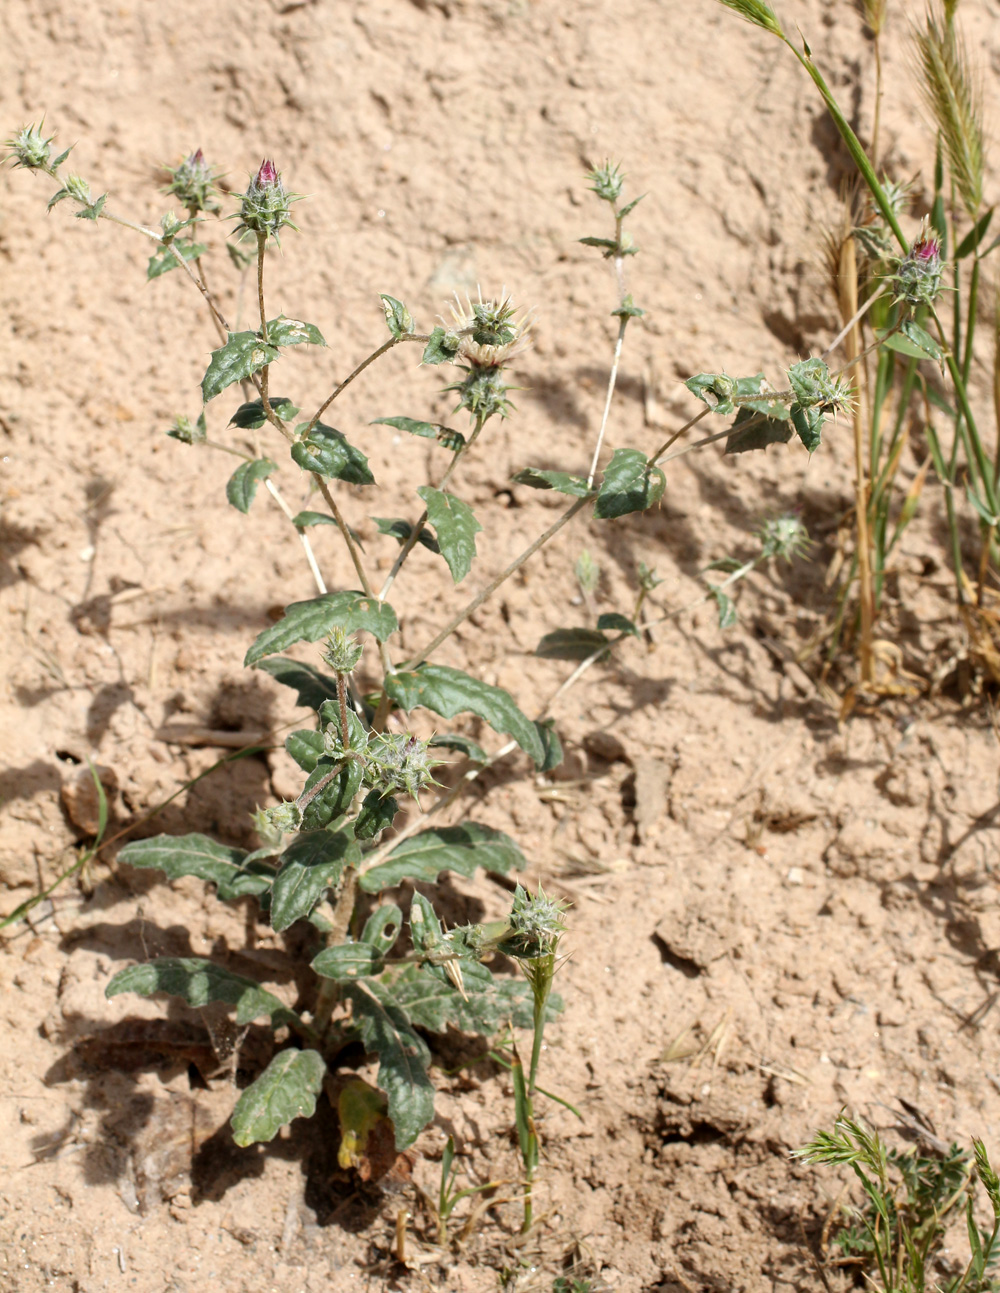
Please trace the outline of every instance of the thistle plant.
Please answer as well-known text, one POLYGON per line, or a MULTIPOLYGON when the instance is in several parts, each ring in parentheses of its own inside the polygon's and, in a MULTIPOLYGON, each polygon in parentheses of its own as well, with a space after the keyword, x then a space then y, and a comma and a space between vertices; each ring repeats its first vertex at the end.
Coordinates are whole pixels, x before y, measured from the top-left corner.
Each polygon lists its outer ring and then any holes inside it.
MULTIPOLYGON (((199 834, 147 838, 125 845, 118 857, 133 866, 205 880, 223 902, 251 901, 274 931, 303 931, 315 980, 301 1011, 227 967, 200 957, 151 959, 115 974, 106 993, 173 994, 197 1009, 219 1002, 233 1009, 240 1029, 263 1017, 282 1035, 274 1058, 237 1099, 231 1123, 239 1146, 269 1140, 293 1118, 312 1114, 326 1076, 337 1076, 345 1048, 358 1045, 378 1060, 378 1091, 356 1080, 339 1104, 344 1163, 362 1165, 368 1137, 387 1122, 397 1150, 408 1148, 434 1115, 428 1035, 453 1027, 490 1037, 513 1027, 530 1033, 527 1065, 510 1031, 495 1053, 511 1070, 527 1229, 534 1224, 533 1198, 541 1154, 541 1100, 558 1099, 538 1083, 546 1026, 561 1004, 552 989, 564 930, 563 904, 517 884, 510 910, 496 922, 446 929, 427 894, 443 873, 525 873, 530 862, 506 833, 449 813, 481 771, 519 750, 544 775, 563 759, 550 708, 587 666, 640 633, 638 622, 660 579, 641 565, 631 613, 600 614, 581 658, 580 643, 562 657, 579 662, 536 715, 528 715, 508 691, 433 659, 440 646, 524 564, 586 509, 601 523, 635 516, 657 505, 665 488, 663 463, 718 436, 671 450, 676 440, 709 413, 736 413, 736 429, 725 432, 733 451, 798 436, 815 449, 824 420, 849 406, 852 390, 824 361, 809 360, 788 370, 786 390, 764 381, 705 374, 688 384, 707 407, 654 450, 618 445, 604 449, 627 327, 643 314, 628 292, 626 267, 638 249, 625 223, 640 199, 624 200, 625 175, 614 165, 597 166, 587 177, 612 226, 609 235, 580 239, 603 254, 614 270, 616 334, 601 422, 594 446, 567 472, 528 464, 513 477, 516 484, 567 496, 562 514, 416 649, 402 652, 393 590, 415 571, 410 558, 419 543, 458 585, 473 573, 482 523, 462 494, 462 467, 484 447, 497 421, 514 416, 512 372, 530 341, 532 317, 505 292, 454 301, 447 318, 421 333, 409 307, 385 293, 372 310, 383 336, 305 417, 297 400, 272 390, 271 373, 292 348, 326 346, 315 323, 269 312, 267 264, 279 238, 297 230, 289 213, 295 200, 274 161, 263 160, 227 218, 215 196, 216 171, 198 148, 171 169, 166 193, 183 207, 152 228, 121 216, 79 176, 63 173, 68 153, 53 156, 53 138, 32 124, 9 140, 9 159, 56 184, 49 209, 68 203, 82 219, 112 221, 152 244, 147 278, 184 275, 208 306, 219 338, 200 384, 200 408, 181 412, 167 432, 178 453, 219 453, 239 461, 224 485, 227 501, 245 515, 262 500, 278 509, 298 536, 314 588, 249 643, 244 662, 291 690, 309 716, 284 744, 303 776, 299 794, 253 815, 259 846, 249 851, 199 834), (365 516, 374 478, 367 456, 326 418, 343 391, 397 346, 411 350, 425 367, 440 369, 466 430, 382 408, 370 423, 429 443, 436 457, 431 479, 399 503, 404 516, 365 516), (227 272, 256 273, 254 325, 234 332, 210 279, 214 221, 233 222, 227 272), (309 536, 316 525, 333 526, 350 561, 352 587, 329 589, 309 536), (399 547, 389 573, 378 588, 357 535, 368 524, 399 547), (283 493, 287 478, 315 493, 317 510, 294 510, 283 493), (507 742, 486 750, 465 728, 474 720, 507 742), (500 953, 520 966, 520 978, 492 973, 490 962, 500 953)), ((761 553, 704 594, 722 605, 723 589, 767 559, 802 549, 800 528, 778 520, 761 534, 761 553)), ((597 590, 597 563, 580 560, 577 575, 586 597, 597 590)))
POLYGON ((831 1131, 821 1131, 794 1155, 808 1163, 851 1167, 864 1192, 861 1206, 850 1208, 833 1234, 834 1255, 829 1265, 860 1267, 867 1283, 885 1293, 921 1293, 930 1288, 946 1293, 987 1293, 1000 1287, 996 1272, 1000 1231, 1000 1184, 982 1140, 973 1140, 973 1156, 954 1145, 933 1154, 888 1149, 878 1134, 859 1120, 840 1115, 831 1131), (955 1214, 964 1211, 970 1256, 963 1270, 943 1280, 935 1277, 935 1268, 940 1263, 947 1229, 955 1214), (976 1179, 983 1186, 992 1214, 992 1227, 981 1230, 974 1213, 976 1179))
MULTIPOLYGON (((985 198, 986 137, 979 84, 956 23, 957 2, 930 9, 913 34, 914 72, 937 143, 931 214, 908 239, 905 231, 908 197, 905 185, 878 173, 879 118, 883 92, 880 44, 888 0, 867 0, 862 9, 875 49, 876 89, 870 148, 863 147, 803 40, 798 45, 765 0, 720 0, 730 9, 784 43, 813 81, 854 162, 868 197, 829 241, 831 279, 844 327, 824 360, 841 344, 857 391, 850 414, 854 434, 856 539, 830 637, 831 660, 847 636, 856 636, 861 686, 876 693, 899 690, 893 679, 879 675, 875 627, 884 608, 885 582, 896 548, 916 512, 931 466, 941 487, 948 524, 956 603, 973 654, 982 668, 1000 682, 1000 619, 996 585, 1000 576, 1000 438, 990 453, 969 393, 983 261, 1000 242, 986 240, 994 209, 985 198), (899 482, 902 455, 918 417, 927 440, 927 457, 902 497, 899 482), (962 544, 962 512, 977 522, 981 544, 973 573, 962 544), (947 372, 951 396, 940 393, 937 376, 947 372)), ((994 336, 994 372, 1000 372, 1000 346, 994 336)), ((995 401, 994 418, 1000 428, 1000 401, 995 401)))

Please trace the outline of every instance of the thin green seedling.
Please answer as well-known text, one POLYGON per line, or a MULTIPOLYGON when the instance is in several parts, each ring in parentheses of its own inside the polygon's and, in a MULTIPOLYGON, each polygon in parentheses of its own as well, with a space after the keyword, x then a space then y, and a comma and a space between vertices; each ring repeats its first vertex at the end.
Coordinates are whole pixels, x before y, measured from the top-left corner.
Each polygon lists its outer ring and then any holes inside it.
POLYGON ((491 1181, 483 1184, 457 1189, 458 1168, 455 1162, 456 1152, 454 1138, 449 1135, 442 1157, 441 1175, 436 1210, 439 1246, 445 1250, 449 1245, 448 1223, 457 1205, 465 1199, 487 1191, 496 1189, 506 1183, 501 1180, 491 1181))
POLYGON ((981 1140, 973 1140, 973 1156, 954 1145, 936 1152, 921 1154, 914 1148, 901 1151, 887 1148, 878 1133, 859 1120, 841 1114, 830 1131, 821 1131, 794 1155, 807 1163, 851 1166, 865 1196, 860 1207, 853 1207, 835 1232, 833 1242, 839 1253, 831 1265, 860 1267, 869 1283, 887 1293, 923 1293, 931 1288, 946 1293, 986 1293, 1000 1286, 993 1270, 1000 1255, 996 1242, 1000 1233, 1000 1185, 981 1140), (953 1214, 964 1210, 970 1255, 964 1271, 941 1284, 932 1273, 953 1214), (992 1229, 981 1230, 974 1216, 974 1180, 983 1185, 993 1213, 992 1229))

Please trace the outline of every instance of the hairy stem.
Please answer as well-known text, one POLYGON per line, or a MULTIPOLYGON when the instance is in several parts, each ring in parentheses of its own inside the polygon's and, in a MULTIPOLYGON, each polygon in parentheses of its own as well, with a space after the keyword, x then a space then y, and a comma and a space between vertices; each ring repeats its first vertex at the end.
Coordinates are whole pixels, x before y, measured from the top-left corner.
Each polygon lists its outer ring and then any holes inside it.
POLYGON ((453 618, 430 643, 399 668, 406 670, 412 670, 425 660, 518 569, 570 521, 593 497, 593 492, 575 501, 552 526, 541 535, 459 612, 453 618))
MULTIPOLYGON (((403 545, 378 595, 380 601, 384 600, 407 558, 419 540, 428 519, 428 511, 424 510, 403 545)), ((453 457, 436 488, 441 491, 452 475, 459 461, 473 445, 479 436, 488 418, 479 415, 474 429, 468 441, 462 444, 453 457)))
POLYGON ((365 358, 343 381, 336 385, 333 391, 319 407, 308 424, 303 439, 311 433, 330 404, 335 401, 346 387, 364 370, 399 343, 405 341, 416 341, 426 343, 429 339, 428 335, 412 333, 392 337, 365 358))

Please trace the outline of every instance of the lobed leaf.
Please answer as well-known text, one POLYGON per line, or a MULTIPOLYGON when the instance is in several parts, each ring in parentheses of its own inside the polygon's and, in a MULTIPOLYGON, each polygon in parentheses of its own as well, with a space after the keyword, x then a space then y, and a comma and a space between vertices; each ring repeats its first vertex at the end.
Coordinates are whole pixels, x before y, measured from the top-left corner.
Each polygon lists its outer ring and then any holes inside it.
POLYGON ((392 825, 399 808, 397 800, 392 796, 372 789, 365 798, 360 811, 354 823, 356 839, 361 840, 373 838, 392 825))
POLYGON ((275 657, 258 662, 257 668, 273 677, 277 682, 296 691, 298 705, 316 710, 327 700, 337 699, 338 692, 336 679, 325 675, 313 665, 297 661, 287 657, 275 657))
POLYGON ((402 302, 387 294, 380 294, 387 326, 392 336, 397 339, 414 332, 415 326, 412 316, 409 311, 402 302))
POLYGON ((430 739, 429 745, 433 747, 453 749, 459 751, 472 761, 478 763, 485 764, 489 761, 489 757, 484 749, 470 738, 458 733, 438 733, 430 739))
POLYGON ((605 634, 599 630, 578 627, 576 628, 558 629, 543 636, 535 650, 535 655, 541 658, 582 661, 597 652, 611 644, 605 634))
POLYGON ((455 496, 428 486, 422 486, 415 491, 425 504, 429 520, 436 532, 438 546, 447 563, 454 582, 460 582, 468 573, 476 553, 475 534, 483 530, 471 508, 455 496))
POLYGON ((564 472, 527 468, 512 477, 512 481, 537 489, 551 489, 564 494, 576 497, 584 497, 591 492, 585 478, 572 475, 564 472))
POLYGON ((798 405, 793 405, 791 411, 791 421, 802 443, 811 455, 821 445, 821 433, 824 420, 822 409, 818 407, 803 408, 798 405))
POLYGON ((610 462, 605 470, 594 510, 594 516, 599 519, 611 519, 654 506, 661 499, 665 486, 665 478, 661 469, 649 466, 645 454, 633 449, 616 449, 610 462))
POLYGON ((236 470, 230 478, 226 487, 227 501, 239 511, 247 514, 255 496, 259 482, 277 470, 277 464, 267 458, 262 458, 243 463, 236 470))
POLYGON ((147 268, 147 281, 150 281, 180 266, 181 261, 188 262, 205 254, 208 249, 206 245, 188 241, 173 242, 169 247, 157 251, 150 259, 147 268))
POLYGON ((260 634, 245 655, 244 664, 249 667, 264 657, 285 649, 298 641, 315 642, 328 635, 333 628, 340 627, 346 632, 368 631, 381 642, 398 630, 398 621, 392 607, 386 602, 369 597, 360 592, 348 591, 325 594, 307 601, 293 603, 286 608, 284 618, 260 634))
MULTIPOLYGON (((230 424, 242 429, 258 429, 264 425, 267 420, 262 399, 241 404, 230 420, 230 424)), ((271 409, 283 420, 289 421, 300 411, 287 397, 271 396, 269 402, 271 409)))
POLYGON ((605 632, 618 632, 633 636, 639 636, 639 632, 633 621, 619 613, 604 613, 599 616, 597 623, 598 630, 605 632))
POLYGON ((548 772, 561 765, 564 757, 561 741, 555 729, 555 719, 535 720, 535 725, 544 748, 545 756, 540 767, 541 772, 548 772))
POLYGON ((740 409, 731 432, 726 441, 724 453, 729 454, 764 449, 774 443, 787 443, 793 436, 793 427, 788 421, 761 416, 748 409, 740 409))
MULTIPOLYGON (((350 444, 341 432, 322 423, 318 423, 306 439, 300 440, 291 446, 291 456, 298 466, 304 470, 329 478, 341 479, 356 485, 374 484, 374 478, 369 468, 367 459, 363 453, 350 444)), ((300 424, 296 431, 302 430, 309 424, 300 424)))
POLYGON ((367 1050, 379 1057, 378 1083, 388 1097, 388 1109, 395 1128, 397 1150, 406 1149, 434 1116, 434 1090, 426 1071, 430 1061, 430 1054, 425 1042, 414 1030, 405 1013, 392 999, 392 990, 375 980, 362 983, 347 983, 343 995, 351 1002, 354 1019, 367 1050))
POLYGON ((370 425, 383 424, 419 437, 437 439, 438 425, 402 416, 389 417, 374 419, 370 425))
POLYGON ((512 869, 523 870, 528 864, 516 843, 504 833, 479 823, 467 822, 460 825, 427 830, 402 841, 385 860, 360 876, 359 885, 364 892, 375 893, 396 886, 405 878, 433 883, 443 871, 450 870, 467 877, 472 876, 478 867, 503 874, 512 869))
POLYGON ((236 1008, 236 1025, 244 1026, 265 1015, 275 1022, 298 1018, 282 1001, 253 980, 234 973, 206 959, 195 957, 166 957, 129 967, 116 974, 105 988, 105 996, 109 998, 127 992, 134 992, 143 997, 149 997, 160 991, 181 998, 192 1008, 201 1008, 212 1002, 222 1002, 236 1008))
POLYGON ((358 862, 361 856, 359 845, 345 832, 313 830, 299 834, 282 854, 280 868, 273 882, 270 917, 272 926, 277 932, 286 929, 297 920, 308 915, 327 889, 336 884, 347 867, 358 862))
MULTIPOLYGON (((305 831, 317 831, 330 825, 333 820, 347 812, 360 788, 363 772, 360 760, 350 760, 345 763, 341 772, 330 780, 308 803, 302 814, 301 829, 305 831)), ((310 791, 329 774, 340 760, 324 755, 317 763, 305 784, 303 793, 310 791)))
POLYGON ((302 770, 308 773, 312 773, 320 759, 325 756, 325 744, 322 732, 310 729, 294 731, 285 740, 285 749, 302 770))
MULTIPOLYGON (((401 518, 386 518, 372 517, 380 533, 396 538, 401 546, 408 540, 413 528, 409 522, 401 518)), ((418 538, 418 542, 435 554, 440 553, 440 548, 433 534, 426 526, 422 529, 418 538)))
POLYGON ((229 900, 240 896, 263 893, 270 885, 273 874, 249 869, 247 865, 248 854, 246 850, 223 845, 202 834, 194 833, 176 837, 163 835, 130 843, 119 852, 118 859, 135 867, 160 869, 171 881, 188 875, 216 884, 220 899, 229 900))
POLYGON ((293 524, 300 529, 318 525, 327 525, 336 526, 336 521, 330 514, 309 510, 302 510, 293 517, 293 524))
POLYGON ((325 341, 318 328, 311 324, 300 320, 290 319, 282 315, 267 323, 268 340, 271 345, 288 346, 301 344, 326 345, 325 341))
POLYGON ((288 1048, 275 1055, 263 1073, 240 1096, 231 1118, 234 1142, 243 1148, 257 1142, 270 1141, 281 1128, 300 1116, 311 1117, 315 1111, 316 1103, 327 1069, 322 1056, 315 1050, 299 1050, 288 1048))
POLYGON ((279 359, 280 351, 273 345, 264 343, 256 331, 244 331, 237 333, 228 333, 226 344, 212 352, 210 363, 201 384, 202 393, 204 402, 208 402, 231 384, 250 378, 253 373, 279 359))
POLYGON ((518 707, 507 691, 473 678, 463 671, 445 666, 425 664, 412 672, 399 672, 386 676, 385 689, 390 698, 407 712, 419 706, 428 708, 446 718, 452 718, 463 712, 470 712, 485 720, 495 731, 511 736, 538 765, 543 761, 544 752, 534 726, 518 707))
POLYGON ((451 341, 452 334, 446 333, 445 329, 439 326, 433 329, 423 352, 421 362, 428 365, 437 365, 454 360, 458 350, 457 341, 453 345, 451 341))

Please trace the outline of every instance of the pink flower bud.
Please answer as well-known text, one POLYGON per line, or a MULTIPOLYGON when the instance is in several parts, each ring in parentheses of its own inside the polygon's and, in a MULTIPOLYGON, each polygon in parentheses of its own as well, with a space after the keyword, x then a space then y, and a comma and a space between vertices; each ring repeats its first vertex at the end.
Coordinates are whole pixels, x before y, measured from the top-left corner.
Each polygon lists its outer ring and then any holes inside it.
POLYGON ((266 159, 262 161, 254 182, 259 187, 265 187, 274 184, 278 178, 278 174, 273 161, 266 159))

